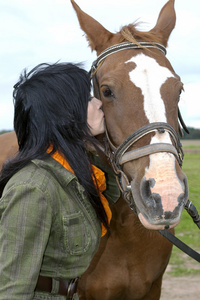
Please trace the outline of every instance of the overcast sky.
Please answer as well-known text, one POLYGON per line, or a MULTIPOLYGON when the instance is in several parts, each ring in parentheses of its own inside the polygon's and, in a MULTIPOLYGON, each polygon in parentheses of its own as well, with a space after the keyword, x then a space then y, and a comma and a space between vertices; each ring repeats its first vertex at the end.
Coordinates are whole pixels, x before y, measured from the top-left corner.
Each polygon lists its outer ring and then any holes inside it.
MULTIPOLYGON (((20 73, 25 67, 29 70, 36 65, 43 62, 53 63, 57 61, 84 62, 86 70, 89 70, 92 62, 95 58, 97 54, 91 52, 84 35, 80 28, 74 11, 69 0, 0 0, 0 130, 5 129, 13 129, 13 113, 12 88, 18 79, 20 73)), ((200 128, 200 29, 200 0, 176 0, 175 5, 177 20, 176 26, 170 37, 167 56, 176 72, 181 78, 184 84, 185 92, 182 94, 180 106, 184 120, 188 126, 200 128)), ((145 30, 149 30, 155 25, 159 13, 166 0, 103 0, 99 1, 91 0, 76 0, 77 4, 87 13, 96 19, 107 29, 112 32, 117 32, 121 27, 137 20, 145 23, 138 29, 145 30)))

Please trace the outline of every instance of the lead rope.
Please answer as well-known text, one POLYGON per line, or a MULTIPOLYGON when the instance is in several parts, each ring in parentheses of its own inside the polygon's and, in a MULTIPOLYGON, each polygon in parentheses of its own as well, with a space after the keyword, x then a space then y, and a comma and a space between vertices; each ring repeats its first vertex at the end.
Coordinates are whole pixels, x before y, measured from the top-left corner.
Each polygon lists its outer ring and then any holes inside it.
POLYGON ((196 224, 199 229, 200 229, 200 216, 196 208, 190 200, 188 199, 187 203, 185 204, 185 208, 188 213, 192 218, 194 223, 196 224))
MULTIPOLYGON (((200 263, 200 253, 197 252, 191 248, 175 236, 169 231, 167 230, 159 230, 159 233, 169 240, 172 243, 182 251, 198 262, 200 263)), ((185 208, 189 215, 192 217, 193 221, 197 226, 200 230, 200 216, 196 208, 190 200, 188 199, 187 203, 185 204, 185 208)))
POLYGON ((189 256, 195 260, 200 263, 200 253, 197 252, 191 248, 179 239, 169 231, 167 230, 159 230, 159 233, 166 238, 178 248, 189 256))

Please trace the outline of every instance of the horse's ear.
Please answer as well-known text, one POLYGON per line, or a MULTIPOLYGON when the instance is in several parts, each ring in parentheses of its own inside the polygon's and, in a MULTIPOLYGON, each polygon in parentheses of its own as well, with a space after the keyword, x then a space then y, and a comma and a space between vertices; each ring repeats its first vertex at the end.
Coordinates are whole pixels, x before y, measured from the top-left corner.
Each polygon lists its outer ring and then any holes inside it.
POLYGON ((169 0, 162 9, 159 15, 156 25, 150 32, 154 34, 159 38, 161 43, 166 47, 170 35, 175 26, 176 20, 176 16, 175 12, 174 5, 175 0, 169 0))
POLYGON ((106 48, 105 46, 108 42, 114 35, 114 34, 105 29, 102 25, 90 16, 81 10, 79 6, 76 4, 74 0, 71 0, 73 7, 76 12, 79 22, 81 28, 86 34, 86 36, 89 42, 89 44, 92 50, 96 50, 97 54, 97 55, 101 52, 106 48))

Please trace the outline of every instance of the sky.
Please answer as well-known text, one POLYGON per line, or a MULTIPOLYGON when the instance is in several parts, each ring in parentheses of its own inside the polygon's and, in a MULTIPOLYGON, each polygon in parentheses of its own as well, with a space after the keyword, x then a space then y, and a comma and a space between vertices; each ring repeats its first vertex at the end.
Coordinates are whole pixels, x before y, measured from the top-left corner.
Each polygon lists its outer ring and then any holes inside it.
MULTIPOLYGON (((75 63, 79 62, 83 62, 86 70, 89 70, 92 63, 96 57, 96 52, 91 52, 83 32, 80 28, 75 12, 72 7, 70 0, 0 0, 0 130, 13 130, 13 97, 12 99, 13 86, 17 81, 21 72, 25 67, 29 70, 38 64, 43 62, 52 63, 59 61, 71 62, 75 63)), ((184 89, 179 106, 184 120, 188 127, 200 128, 200 28, 200 0, 175 0, 175 7, 177 18, 176 26, 170 37, 167 52, 167 57, 184 84, 184 89)), ((103 0, 99 1, 91 0, 75 0, 81 9, 101 23, 106 29, 114 33, 119 31, 122 26, 137 21, 143 22, 138 29, 147 31, 154 27, 161 9, 168 0, 103 0)))

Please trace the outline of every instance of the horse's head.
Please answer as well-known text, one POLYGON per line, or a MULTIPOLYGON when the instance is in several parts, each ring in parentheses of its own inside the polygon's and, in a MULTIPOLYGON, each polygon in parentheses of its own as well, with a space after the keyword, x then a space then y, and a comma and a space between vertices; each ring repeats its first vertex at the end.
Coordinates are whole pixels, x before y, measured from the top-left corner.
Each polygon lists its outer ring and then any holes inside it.
POLYGON ((180 94, 183 89, 183 85, 167 59, 164 52, 171 32, 175 25, 174 0, 169 0, 160 13, 155 27, 148 32, 139 32, 133 24, 123 27, 120 32, 114 34, 105 29, 102 25, 82 11, 73 0, 70 0, 77 14, 81 28, 85 31, 92 50, 96 50, 98 56, 93 73, 98 94, 102 101, 106 120, 107 134, 111 149, 114 154, 114 160, 113 165, 115 170, 119 175, 122 190, 125 196, 131 191, 133 196, 134 205, 141 222, 148 229, 162 229, 176 226, 180 219, 181 213, 188 196, 187 180, 181 168, 180 145, 178 134, 179 129, 178 116, 178 105, 180 94))

